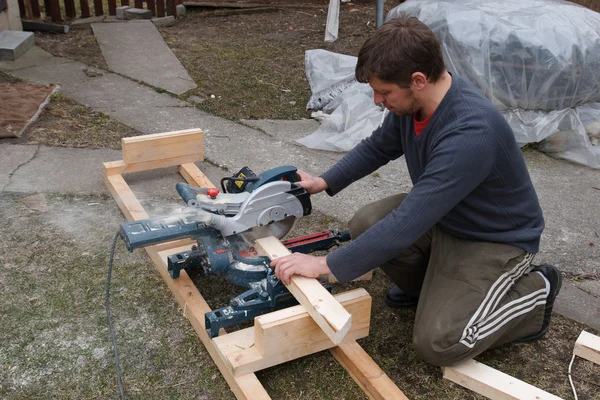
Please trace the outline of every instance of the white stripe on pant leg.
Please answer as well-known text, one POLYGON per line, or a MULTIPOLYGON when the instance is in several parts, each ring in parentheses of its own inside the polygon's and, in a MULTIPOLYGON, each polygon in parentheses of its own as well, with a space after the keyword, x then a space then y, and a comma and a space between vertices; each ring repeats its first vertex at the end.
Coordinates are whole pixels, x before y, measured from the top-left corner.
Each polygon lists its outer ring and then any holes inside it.
POLYGON ((513 318, 509 318, 509 317, 525 307, 529 307, 533 304, 541 300, 545 304, 546 295, 545 290, 534 292, 524 297, 515 300, 509 303, 510 309, 507 310, 507 305, 503 306, 502 309, 497 311, 493 315, 486 319, 485 324, 475 326, 474 332, 459 341, 471 348, 476 341, 488 335, 487 331, 499 325, 501 327, 513 318), (502 310, 504 312, 501 316, 502 310))
POLYGON ((478 325, 480 333, 485 330, 486 330, 488 325, 494 325, 497 320, 504 318, 502 315, 500 318, 495 318, 501 314, 505 315, 512 312, 516 309, 521 308, 523 303, 530 303, 532 298, 536 298, 540 297, 544 299, 546 298, 546 292, 545 288, 540 290, 533 292, 527 295, 514 300, 506 304, 497 310, 478 325))
POLYGON ((495 302, 497 298, 502 298, 518 278, 524 274, 528 269, 533 258, 532 253, 526 253, 524 259, 520 262, 511 270, 505 273, 498 278, 487 292, 485 297, 475 313, 466 325, 462 335, 461 340, 466 338, 468 334, 468 329, 486 317, 489 312, 490 305, 495 302))
MULTIPOLYGON (((507 320, 506 323, 515 318, 523 314, 525 314, 531 311, 536 307, 539 305, 544 305, 546 302, 544 297, 544 300, 536 302, 526 309, 523 310, 517 313, 511 315, 510 319, 507 320)), ((486 337, 497 331, 497 330, 501 328, 501 326, 499 326, 494 329, 490 331, 478 338, 478 340, 484 339, 486 337)), ((475 346, 476 342, 471 343, 464 340, 462 340, 459 342, 469 348, 473 348, 475 346)))
POLYGON ((530 254, 527 255, 530 256, 528 261, 526 265, 526 269, 519 274, 518 278, 516 278, 510 283, 512 283, 504 292, 502 296, 497 296, 497 297, 494 303, 491 308, 491 310, 495 310, 500 302, 508 292, 517 279, 530 272, 532 268, 531 264, 535 256, 536 255, 528 253, 530 254))
POLYGON ((530 302, 528 307, 516 312, 513 309, 511 313, 504 315, 502 323, 498 324, 494 327, 486 332, 481 334, 478 339, 481 340, 495 332, 501 328, 509 322, 518 316, 525 314, 532 311, 536 307, 539 305, 546 305, 546 295, 536 297, 534 302, 530 302))
POLYGON ((544 288, 543 290, 539 290, 505 304, 502 308, 495 312, 483 321, 478 327, 475 339, 487 331, 493 328, 498 324, 502 325, 504 324, 503 320, 507 318, 512 314, 534 303, 539 300, 543 300, 546 301, 546 291, 544 288))
POLYGON ((528 255, 530 253, 527 253, 523 260, 515 266, 512 270, 508 271, 499 277, 490 288, 486 294, 486 297, 482 301, 479 307, 471 319, 467 324, 467 328, 472 325, 480 319, 480 315, 484 315, 488 312, 487 309, 491 301, 493 301, 496 297, 496 292, 504 290, 504 284, 510 282, 510 278, 515 274, 519 275, 522 273, 520 269, 524 268, 527 263, 528 255))

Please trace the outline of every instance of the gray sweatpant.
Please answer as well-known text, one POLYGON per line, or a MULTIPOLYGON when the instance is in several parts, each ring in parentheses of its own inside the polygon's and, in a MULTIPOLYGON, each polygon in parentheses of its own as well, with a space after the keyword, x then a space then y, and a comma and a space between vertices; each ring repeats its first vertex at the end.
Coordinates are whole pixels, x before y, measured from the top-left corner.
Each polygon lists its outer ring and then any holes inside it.
MULTIPOLYGON (((463 360, 472 358, 489 348, 534 334, 541 329, 547 293, 544 279, 537 273, 530 273, 533 255, 507 244, 461 240, 435 226, 416 242, 381 267, 394 283, 408 295, 419 296, 413 335, 413 346, 424 360, 434 365, 447 366, 463 360)), ((357 211, 349 224, 351 236, 355 238, 388 214, 399 205, 406 195, 400 194, 369 204, 357 211)))

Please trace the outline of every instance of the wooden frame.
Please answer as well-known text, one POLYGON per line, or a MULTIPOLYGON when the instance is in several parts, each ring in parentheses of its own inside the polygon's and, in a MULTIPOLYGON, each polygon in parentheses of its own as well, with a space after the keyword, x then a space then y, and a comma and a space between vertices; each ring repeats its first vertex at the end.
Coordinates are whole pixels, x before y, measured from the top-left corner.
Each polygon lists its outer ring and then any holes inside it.
POLYGON ((592 362, 600 365, 600 337, 597 336, 583 330, 580 335, 576 341, 574 348, 574 355, 585 359, 592 362))
MULTIPOLYGON (((371 399, 405 399, 407 398, 355 340, 368 334, 370 314, 370 296, 362 289, 336 295, 337 302, 327 303, 337 311, 353 316, 348 323, 337 319, 328 311, 313 320, 316 309, 309 295, 306 304, 267 314, 256 318, 254 327, 228 334, 222 329, 219 337, 211 339, 205 328, 204 316, 210 308, 186 272, 182 270, 179 279, 172 279, 167 270, 167 257, 172 254, 190 249, 193 241, 184 239, 145 248, 161 276, 173 294, 237 399, 267 400, 271 399, 253 372, 325 349, 330 349, 334 356, 371 399), (277 346, 270 342, 281 341, 282 336, 293 332, 285 345, 277 346), (320 324, 332 322, 329 337, 320 328, 320 324), (342 304, 347 308, 343 312, 333 303, 342 304), (340 339, 337 347, 333 341, 340 339)), ((187 130, 122 139, 123 160, 104 163, 104 182, 129 222, 149 217, 121 174, 174 166, 187 182, 202 187, 215 187, 194 163, 203 161, 203 133, 199 130, 187 130)))

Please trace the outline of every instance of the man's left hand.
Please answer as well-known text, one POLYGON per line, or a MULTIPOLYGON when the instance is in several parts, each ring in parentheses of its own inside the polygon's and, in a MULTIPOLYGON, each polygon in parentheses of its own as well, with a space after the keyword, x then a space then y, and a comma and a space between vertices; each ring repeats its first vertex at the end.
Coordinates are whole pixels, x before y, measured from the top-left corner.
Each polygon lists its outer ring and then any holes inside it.
POLYGON ((311 278, 318 278, 319 276, 331 273, 326 261, 326 257, 324 256, 319 257, 298 253, 293 253, 293 254, 273 260, 270 265, 275 268, 275 274, 286 285, 290 283, 292 275, 300 275, 311 278))

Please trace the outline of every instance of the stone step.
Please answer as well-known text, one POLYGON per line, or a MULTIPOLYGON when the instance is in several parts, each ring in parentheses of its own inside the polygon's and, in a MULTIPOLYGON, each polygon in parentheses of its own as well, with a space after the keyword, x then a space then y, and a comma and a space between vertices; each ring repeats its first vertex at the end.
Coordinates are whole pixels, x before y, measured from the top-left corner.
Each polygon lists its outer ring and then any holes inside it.
POLYGON ((0 32, 0 60, 5 61, 14 61, 17 59, 33 46, 35 41, 33 32, 29 32, 5 30, 5 31, 0 32))

